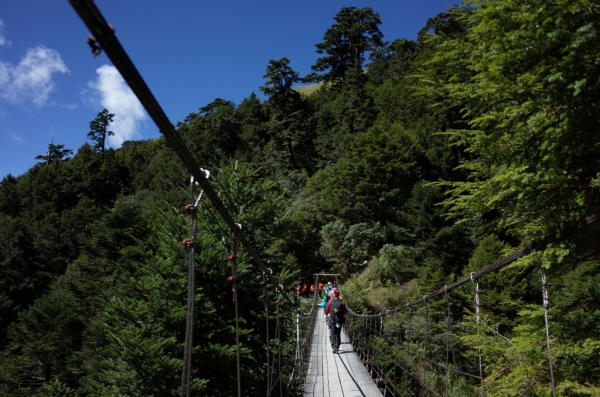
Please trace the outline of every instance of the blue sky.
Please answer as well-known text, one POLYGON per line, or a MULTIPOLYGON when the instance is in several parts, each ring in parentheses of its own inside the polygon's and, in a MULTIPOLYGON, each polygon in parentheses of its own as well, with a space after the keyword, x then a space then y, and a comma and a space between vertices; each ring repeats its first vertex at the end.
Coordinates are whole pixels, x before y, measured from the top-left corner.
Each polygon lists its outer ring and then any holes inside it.
MULTIPOLYGON (((171 121, 175 123, 216 98, 223 98, 238 103, 265 83, 263 77, 268 60, 289 57, 292 67, 303 75, 308 74, 317 57, 314 46, 333 23, 333 16, 344 6, 371 7, 381 15, 381 29, 388 41, 398 38, 414 39, 426 20, 449 8, 448 0, 380 0, 362 1, 322 0, 172 0, 96 0, 97 5, 109 23, 113 24, 117 36, 171 121)), ((45 153, 50 140, 76 151, 85 141, 90 122, 104 107, 116 114, 110 146, 117 148, 125 140, 159 137, 158 131, 104 54, 93 59, 86 43, 88 32, 67 0, 17 0, 0 2, 0 179, 8 174, 21 175, 36 163, 35 156, 45 153)))

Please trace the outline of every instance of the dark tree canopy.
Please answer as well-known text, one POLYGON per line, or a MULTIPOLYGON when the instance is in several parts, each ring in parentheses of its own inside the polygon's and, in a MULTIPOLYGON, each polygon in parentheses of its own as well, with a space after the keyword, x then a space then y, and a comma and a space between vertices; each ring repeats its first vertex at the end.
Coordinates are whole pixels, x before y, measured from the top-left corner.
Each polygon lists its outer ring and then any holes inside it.
POLYGON ((107 136, 113 136, 114 132, 108 130, 110 123, 112 122, 115 115, 110 113, 107 109, 103 109, 102 111, 98 113, 96 118, 90 122, 90 132, 88 132, 87 137, 91 140, 95 142, 94 147, 102 153, 105 149, 105 141, 107 136))
POLYGON ((51 141, 48 146, 48 152, 44 155, 39 155, 34 159, 41 160, 41 162, 48 164, 55 160, 61 160, 65 157, 73 154, 73 150, 69 149, 64 149, 65 145, 61 145, 55 144, 51 141))
POLYGON ((261 86, 260 90, 269 97, 265 107, 270 115, 268 126, 268 132, 272 139, 273 144, 271 148, 273 154, 278 158, 287 158, 292 169, 311 168, 308 159, 313 151, 310 142, 310 129, 307 122, 310 118, 307 103, 298 92, 292 89, 292 85, 300 80, 298 73, 289 66, 290 59, 284 57, 279 60, 271 60, 268 65, 264 77, 267 81, 265 86, 261 86))
POLYGON ((289 66, 290 60, 286 57, 276 60, 270 60, 266 70, 266 74, 262 77, 268 80, 265 85, 260 87, 261 91, 270 98, 275 98, 292 93, 296 93, 295 91, 291 91, 292 85, 300 81, 299 73, 294 70, 289 66))
POLYGON ((317 60, 316 64, 311 67, 315 72, 308 78, 317 81, 333 81, 343 78, 349 69, 353 68, 361 71, 365 61, 365 53, 380 48, 384 46, 383 35, 379 28, 381 21, 380 16, 369 7, 359 8, 353 7, 343 7, 334 18, 336 22, 326 32, 321 43, 316 44, 318 54, 327 54, 317 60))

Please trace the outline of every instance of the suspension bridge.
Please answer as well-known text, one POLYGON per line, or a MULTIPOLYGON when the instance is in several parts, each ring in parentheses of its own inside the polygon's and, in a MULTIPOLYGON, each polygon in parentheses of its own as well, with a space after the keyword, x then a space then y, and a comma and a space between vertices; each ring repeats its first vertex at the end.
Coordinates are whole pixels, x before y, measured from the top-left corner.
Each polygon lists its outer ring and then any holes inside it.
MULTIPOLYGON (((284 315, 280 309, 284 290, 273 271, 264 264, 209 182, 209 174, 199 167, 116 37, 114 28, 107 23, 92 0, 69 0, 92 34, 88 41, 94 55, 104 51, 114 64, 192 176, 190 185, 191 201, 183 210, 190 215, 190 236, 180 243, 189 249, 188 306, 180 396, 190 396, 191 366, 194 303, 194 244, 197 209, 203 195, 208 198, 214 211, 219 214, 229 228, 231 252, 226 258, 232 263, 232 275, 228 280, 232 285, 235 305, 238 397, 242 397, 240 365, 240 350, 237 297, 237 251, 242 245, 262 275, 262 288, 267 330, 266 353, 267 364, 266 395, 295 396, 439 396, 473 396, 486 395, 484 366, 481 350, 464 343, 459 334, 496 333, 498 338, 505 338, 481 319, 482 304, 480 298, 482 291, 479 280, 536 250, 543 250, 551 241, 547 240, 534 244, 436 291, 401 307, 374 314, 361 314, 348 307, 339 353, 331 352, 327 323, 319 304, 318 288, 308 303, 309 310, 288 311, 296 320, 295 356, 292 363, 281 364, 280 316, 284 315), (467 329, 456 320, 457 306, 472 311, 471 328, 467 329), (269 306, 267 285, 275 285, 275 308, 269 306), (463 296, 471 296, 471 303, 458 305, 453 294, 457 291, 463 296), (275 319, 275 330, 269 334, 269 323, 275 319), (194 191, 196 185, 201 190, 197 197, 194 191)), ((549 326, 548 282, 542 267, 540 273, 540 302, 544 309, 545 345, 547 352, 548 390, 556 397, 549 326)), ((597 217, 593 215, 563 232, 562 237, 572 234, 595 222, 597 217)))
POLYGON ((320 307, 317 312, 311 347, 311 354, 304 387, 304 395, 309 396, 321 397, 330 396, 334 397, 343 396, 359 396, 368 397, 381 396, 381 393, 377 387, 367 369, 354 349, 345 332, 343 332, 339 351, 333 354, 329 338, 329 327, 320 307))

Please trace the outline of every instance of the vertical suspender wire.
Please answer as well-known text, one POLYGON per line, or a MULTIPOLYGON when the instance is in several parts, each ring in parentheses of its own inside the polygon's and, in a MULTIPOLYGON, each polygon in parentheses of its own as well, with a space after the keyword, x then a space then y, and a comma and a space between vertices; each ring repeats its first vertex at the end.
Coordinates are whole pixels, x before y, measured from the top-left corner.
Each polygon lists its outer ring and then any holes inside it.
POLYGON ((549 297, 547 288, 549 285, 546 280, 545 272, 543 267, 540 267, 541 279, 542 283, 544 315, 547 347, 548 360, 551 379, 551 383, 552 393, 553 397, 556 397, 555 382, 553 373, 553 369, 551 353, 551 346, 549 334, 549 297))
POLYGON ((281 294, 283 291, 283 286, 279 285, 277 292, 277 298, 276 315, 277 313, 276 322, 277 333, 278 347, 278 372, 280 391, 280 397, 284 396, 283 395, 282 383, 281 360, 281 342, 280 313, 280 306, 281 294))
MULTIPOLYGON (((396 339, 395 341, 396 345, 400 345, 399 333, 400 335, 400 313, 396 312, 397 319, 393 320, 396 325, 396 339)), ((398 381, 397 370, 397 366, 394 366, 394 381, 395 389, 397 389, 398 381)), ((398 361, 400 361, 398 356, 396 352, 393 356, 398 357, 398 361)))
POLYGON ((300 335, 299 322, 299 318, 300 316, 298 310, 296 313, 296 352, 294 366, 296 369, 298 366, 298 362, 300 359, 300 335))
POLYGON ((274 314, 276 318, 275 324, 275 328, 273 340, 273 344, 272 357, 271 361, 273 366, 273 370, 271 372, 271 383, 269 387, 268 393, 272 393, 274 389, 277 380, 275 377, 276 353, 277 355, 277 346, 276 346, 278 334, 278 320, 277 322, 278 317, 277 308, 278 305, 277 300, 277 296, 274 302, 275 304, 275 309, 274 314))
POLYGON ((270 394, 271 377, 270 370, 270 346, 269 323, 269 315, 268 302, 267 289, 268 275, 263 270, 263 282, 262 280, 263 295, 262 295, 264 303, 265 318, 266 324, 266 346, 267 368, 267 396, 271 395, 270 394))
POLYGON ((237 255, 239 244, 237 237, 232 229, 229 230, 231 247, 231 253, 230 260, 232 264, 232 277, 233 285, 232 289, 233 293, 235 310, 236 343, 237 372, 237 383, 238 397, 241 397, 241 372, 240 368, 241 366, 240 353, 239 330, 239 322, 238 299, 237 267, 237 255))
POLYGON ((192 204, 186 207, 191 216, 190 222, 189 241, 189 245, 188 286, 187 305, 184 350, 184 354, 182 366, 182 372, 180 392, 181 397, 190 395, 191 374, 193 345, 193 325, 195 293, 195 251, 194 244, 197 222, 197 207, 203 195, 203 191, 200 192, 198 198, 194 203, 194 179, 192 175, 190 182, 190 193, 192 204))
POLYGON ((364 341, 366 329, 365 328, 365 322, 364 318, 360 317, 357 317, 357 321, 359 322, 358 328, 359 326, 359 332, 358 337, 359 335, 358 348, 359 354, 361 361, 365 361, 365 352, 364 341))
MULTIPOLYGON (((376 360, 377 358, 376 356, 374 359, 374 365, 377 365, 378 379, 379 379, 383 380, 385 372, 384 371, 385 367, 384 366, 385 361, 383 358, 383 353, 380 346, 376 344, 376 352, 379 352, 379 359, 381 363, 382 364, 378 364, 376 360)), ((379 313, 379 337, 383 339, 383 318, 381 313, 379 313)), ((373 321, 377 321, 376 317, 373 321)), ((384 391, 385 391, 385 383, 384 385, 384 391)), ((385 392, 384 392, 384 396, 385 396, 385 392)))
POLYGON ((369 340, 369 362, 371 366, 371 370, 370 373, 372 377, 375 370, 375 359, 376 347, 374 343, 372 343, 372 341, 376 335, 376 322, 375 318, 370 316, 369 329, 370 333, 369 340), (371 351, 371 348, 373 348, 373 351, 371 351))
MULTIPOLYGON (((456 362, 455 349, 455 339, 453 333, 452 320, 454 312, 450 311, 449 316, 449 333, 451 344, 450 343, 451 349, 452 359, 453 365, 453 369, 456 370, 457 366, 456 362)), ((458 372, 453 371, 455 383, 456 391, 456 395, 460 395, 460 383, 458 377, 458 372)), ((450 308, 454 304, 450 301, 449 304, 450 308)), ((449 300, 450 300, 450 293, 448 293, 447 296, 449 300)))
MULTIPOLYGON (((423 355, 425 357, 427 357, 427 346, 428 339, 429 317, 429 306, 428 301, 429 300, 425 299, 425 330, 424 334, 423 355)), ((424 370, 423 373, 423 382, 427 387, 427 362, 424 362, 423 365, 424 370)), ((425 388, 423 388, 423 395, 425 395, 425 388)))
MULTIPOLYGON (((477 334, 479 334, 480 314, 480 309, 482 305, 480 302, 480 291, 478 282, 475 282, 474 278, 474 274, 472 271, 470 274, 472 285, 474 286, 475 296, 475 310, 476 316, 477 334)), ((478 348, 478 358, 479 370, 480 382, 480 386, 483 391, 483 374, 482 359, 482 355, 481 348, 478 348)))
MULTIPOLYGON (((408 345, 408 339, 410 336, 410 327, 412 320, 412 309, 409 307, 407 315, 405 340, 405 344, 408 345)), ((406 365, 407 373, 406 371, 405 378, 405 393, 407 396, 409 395, 408 390, 409 373, 408 372, 408 365, 406 365)), ((408 357, 408 351, 405 351, 405 357, 408 357)), ((408 360, 404 361, 408 364, 408 360)))
POLYGON ((280 385, 280 395, 282 395, 281 374, 281 354, 280 331, 279 312, 280 294, 283 290, 283 286, 279 285, 276 289, 276 298, 275 303, 276 305, 274 313, 276 317, 275 339, 277 346, 273 345, 273 356, 271 361, 275 368, 276 357, 277 355, 278 369, 278 378, 273 379, 273 375, 271 378, 271 382, 267 392, 269 396, 278 381, 280 385))
POLYGON ((445 286, 445 292, 447 307, 447 315, 446 338, 446 391, 445 395, 448 396, 449 388, 449 333, 448 328, 449 330, 450 316, 450 303, 448 297, 447 286, 445 286))

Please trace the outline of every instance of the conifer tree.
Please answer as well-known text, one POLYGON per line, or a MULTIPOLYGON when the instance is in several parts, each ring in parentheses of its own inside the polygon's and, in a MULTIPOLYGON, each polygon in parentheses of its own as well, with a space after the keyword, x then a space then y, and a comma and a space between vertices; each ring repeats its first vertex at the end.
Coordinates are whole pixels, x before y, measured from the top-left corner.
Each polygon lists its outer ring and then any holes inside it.
POLYGON ((39 155, 34 159, 42 160, 42 163, 49 164, 55 160, 61 160, 65 157, 73 154, 73 150, 69 149, 64 149, 64 145, 54 144, 52 140, 49 144, 47 153, 44 155, 39 155))
POLYGON ((307 103, 298 92, 292 89, 292 85, 300 81, 299 74, 289 66, 290 59, 284 57, 279 60, 271 60, 263 77, 268 81, 259 89, 269 98, 265 105, 270 115, 269 132, 277 152, 286 152, 289 160, 290 168, 294 169, 305 168, 310 168, 311 164, 307 160, 311 155, 311 150, 309 129, 306 122, 309 117, 307 103))
POLYGON ((108 130, 110 123, 113 122, 114 114, 110 113, 107 109, 103 109, 102 111, 98 113, 96 118, 90 122, 90 130, 87 135, 88 139, 89 139, 95 142, 94 147, 101 152, 104 152, 105 148, 105 141, 107 136, 113 136, 114 132, 108 130))
POLYGON ((334 18, 336 22, 326 32, 321 43, 316 44, 318 54, 327 54, 317 60, 316 64, 311 67, 315 72, 308 78, 317 81, 336 81, 345 76, 349 69, 353 68, 362 72, 365 60, 365 53, 380 48, 384 47, 383 35, 379 28, 381 21, 379 14, 369 7, 359 8, 353 7, 343 7, 334 18))

